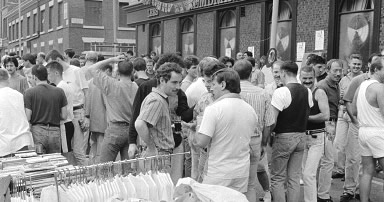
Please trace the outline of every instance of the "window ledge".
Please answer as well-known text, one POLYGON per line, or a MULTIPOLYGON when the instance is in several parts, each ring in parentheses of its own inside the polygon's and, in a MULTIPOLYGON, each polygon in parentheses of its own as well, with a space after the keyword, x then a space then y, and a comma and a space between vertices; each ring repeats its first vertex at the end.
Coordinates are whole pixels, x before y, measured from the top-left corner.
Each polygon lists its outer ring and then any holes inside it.
POLYGON ((59 30, 63 28, 63 26, 60 26, 55 29, 58 30, 59 30))
POLYGON ((135 31, 136 29, 137 28, 127 27, 118 27, 118 30, 123 31, 135 31))
POLYGON ((49 33, 53 31, 53 28, 52 28, 48 30, 48 34, 49 33))
POLYGON ((83 25, 83 28, 88 29, 104 29, 104 26, 93 26, 83 25))
POLYGON ((37 36, 37 33, 35 33, 31 36, 37 36))
POLYGON ((30 35, 29 35, 25 37, 27 38, 26 39, 30 38, 30 35))
POLYGON ((41 33, 40 31, 40 35, 45 34, 45 31, 42 31, 41 33))

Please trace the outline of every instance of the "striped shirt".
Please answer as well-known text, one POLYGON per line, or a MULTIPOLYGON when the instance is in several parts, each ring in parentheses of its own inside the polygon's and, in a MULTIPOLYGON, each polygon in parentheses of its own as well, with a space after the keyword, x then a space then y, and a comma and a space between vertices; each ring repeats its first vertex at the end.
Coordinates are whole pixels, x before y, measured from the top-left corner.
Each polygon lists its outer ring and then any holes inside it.
POLYGON ((244 100, 253 107, 255 111, 258 116, 258 121, 257 134, 254 134, 254 136, 261 136, 265 126, 266 127, 270 126, 275 123, 274 122, 274 117, 271 103, 271 99, 267 91, 259 87, 253 85, 251 82, 247 81, 242 81, 240 82, 241 88, 241 92, 240 94, 243 99, 244 100))
POLYGON ((175 145, 173 135, 171 124, 171 120, 168 101, 167 103, 168 96, 163 93, 156 88, 153 88, 151 93, 147 95, 143 102, 141 106, 140 113, 137 120, 141 120, 151 125, 149 128, 150 137, 154 140, 155 146, 159 149, 165 149, 163 150, 173 149, 175 145))

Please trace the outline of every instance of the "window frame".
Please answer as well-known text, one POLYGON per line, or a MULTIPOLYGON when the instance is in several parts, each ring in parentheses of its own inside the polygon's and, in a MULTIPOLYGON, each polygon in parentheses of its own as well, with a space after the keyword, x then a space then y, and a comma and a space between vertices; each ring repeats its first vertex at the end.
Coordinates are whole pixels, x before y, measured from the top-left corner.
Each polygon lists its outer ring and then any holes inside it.
POLYGON ((48 30, 54 29, 53 28, 53 21, 52 23, 53 19, 53 6, 50 6, 48 9, 48 16, 49 14, 48 21, 49 19, 48 26, 48 30))
POLYGON ((239 41, 240 31, 240 8, 241 7, 237 6, 233 7, 222 10, 217 11, 215 22, 216 32, 214 37, 216 37, 216 40, 214 40, 216 44, 213 46, 217 49, 214 50, 214 54, 218 57, 224 56, 226 55, 221 55, 221 45, 222 47, 221 40, 221 30, 226 29, 234 28, 235 30, 235 44, 234 53, 231 53, 232 56, 231 57, 235 59, 236 57, 237 51, 238 53, 240 49, 239 45, 240 39, 239 41), (235 19, 235 24, 234 26, 222 27, 221 25, 224 17, 227 12, 233 12, 235 19))
POLYGON ((26 29, 27 31, 26 36, 30 36, 30 17, 31 16, 27 17, 26 24, 26 29))
POLYGON ((38 31, 43 32, 46 30, 44 30, 45 26, 44 27, 45 21, 45 8, 44 10, 40 10, 39 23, 40 21, 40 30, 38 31))
POLYGON ((177 28, 180 30, 178 35, 179 37, 179 43, 177 47, 178 48, 178 52, 181 52, 183 57, 185 57, 185 55, 183 53, 183 35, 185 34, 189 34, 193 33, 193 45, 194 43, 193 51, 192 55, 196 55, 197 43, 197 28, 196 24, 197 20, 197 16, 195 15, 193 16, 188 16, 181 18, 179 18, 179 23, 177 24, 181 27, 177 28), (185 24, 187 20, 190 20, 192 23, 192 31, 183 31, 184 24, 185 24))
MULTIPOLYGON (((327 56, 328 61, 333 58, 339 58, 339 43, 340 43, 339 39, 340 31, 340 15, 348 13, 357 13, 368 12, 373 11, 373 33, 380 33, 381 10, 382 0, 373 0, 374 5, 374 9, 365 10, 359 11, 345 12, 341 12, 342 7, 345 0, 342 1, 338 0, 330 0, 329 13, 328 35, 327 56)), ((380 51, 380 34, 372 34, 372 41, 370 45, 372 53, 376 53, 380 51)), ((369 58, 363 58, 365 62, 369 58)))
POLYGON ((160 55, 161 54, 163 54, 164 43, 163 38, 164 40, 164 29, 163 24, 165 24, 161 21, 159 22, 155 22, 150 24, 149 27, 148 42, 149 40, 148 47, 149 45, 148 51, 149 54, 152 50, 153 44, 153 38, 160 37, 161 43, 160 55), (159 31, 160 34, 158 35, 153 35, 154 26, 157 26, 157 24, 160 30, 159 31))
POLYGON ((63 2, 61 1, 62 2, 58 2, 57 6, 58 4, 57 12, 58 10, 58 22, 57 20, 58 24, 58 28, 59 27, 63 25, 61 15, 62 17, 63 12, 64 14, 63 7, 63 2))
POLYGON ((99 23, 97 24, 93 24, 88 22, 87 15, 87 11, 86 9, 91 7, 85 5, 85 9, 84 16, 84 25, 87 26, 103 26, 103 1, 91 0, 85 0, 84 3, 85 4, 87 3, 85 2, 96 2, 101 5, 100 10, 100 18, 97 22, 99 23))

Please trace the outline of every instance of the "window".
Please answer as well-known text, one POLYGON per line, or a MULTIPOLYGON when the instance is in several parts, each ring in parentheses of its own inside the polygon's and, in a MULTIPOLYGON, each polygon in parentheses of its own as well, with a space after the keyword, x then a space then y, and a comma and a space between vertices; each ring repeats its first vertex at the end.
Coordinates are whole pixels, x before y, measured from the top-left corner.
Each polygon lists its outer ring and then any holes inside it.
POLYGON ((102 1, 99 1, 85 0, 85 14, 84 25, 93 26, 102 26, 102 1))
POLYGON ((25 20, 21 20, 20 23, 21 23, 20 30, 20 36, 22 39, 23 35, 23 21, 25 20))
POLYGON ((7 19, 5 17, 3 20, 3 27, 2 25, 3 29, 2 32, 3 30, 2 34, 3 32, 3 38, 8 38, 6 37, 8 33, 8 29, 7 31, 8 27, 7 19))
POLYGON ((12 40, 15 40, 15 24, 13 24, 12 27, 12 40))
POLYGON ((374 0, 344 0, 340 7, 339 14, 339 37, 338 35, 339 43, 338 42, 339 47, 338 50, 339 58, 347 60, 351 54, 361 54, 366 62, 370 54, 374 52, 372 48, 373 41, 374 25, 374 0))
MULTIPOLYGON (((280 1, 279 6, 278 20, 277 25, 276 42, 277 58, 278 58, 284 61, 286 60, 290 60, 291 59, 291 55, 292 49, 291 51, 292 36, 291 32, 292 28, 292 10, 288 1, 280 1)), ((268 35, 270 38, 271 34, 271 30, 272 12, 272 5, 270 5, 269 13, 268 26, 268 35)), ((267 51, 269 48, 269 39, 268 42, 268 47, 267 51)))
POLYGON ((49 7, 49 25, 48 29, 52 29, 52 25, 53 15, 53 6, 49 7))
POLYGON ((27 36, 31 35, 30 34, 30 17, 27 17, 27 23, 26 21, 27 24, 26 26, 27 36))
POLYGON ((37 26, 37 14, 34 14, 33 17, 33 31, 32 29, 33 33, 33 34, 37 32, 36 28, 37 26))
POLYGON ((228 10, 220 13, 219 30, 220 40, 219 45, 220 55, 218 56, 228 56, 234 58, 235 58, 236 50, 236 16, 235 11, 233 8, 232 10, 228 10))
POLYGON ((19 22, 17 22, 15 26, 16 31, 14 32, 16 32, 15 35, 16 35, 15 39, 18 39, 19 37, 19 22))
POLYGON ((12 40, 12 26, 9 26, 8 31, 8 39, 11 40, 12 40))
POLYGON ((124 3, 120 2, 119 5, 119 27, 128 27, 127 22, 127 15, 126 11, 123 10, 124 5, 125 6, 127 6, 130 4, 128 3, 124 3))
POLYGON ((58 26, 62 26, 62 16, 61 18, 63 11, 63 2, 59 2, 58 5, 58 16, 57 14, 58 18, 58 26))
POLYGON ((163 52, 161 52, 162 47, 161 32, 161 24, 159 23, 155 23, 157 24, 152 24, 151 27, 150 31, 151 35, 151 51, 155 51, 157 55, 159 55, 163 52))
POLYGON ((182 48, 181 46, 182 50, 181 51, 183 56, 192 55, 194 54, 194 34, 195 36, 194 29, 194 23, 191 17, 187 17, 187 18, 181 20, 181 37, 182 43, 181 41, 182 48))
POLYGON ((41 22, 40 28, 40 32, 44 32, 44 28, 45 18, 45 10, 42 10, 40 13, 40 24, 41 22))

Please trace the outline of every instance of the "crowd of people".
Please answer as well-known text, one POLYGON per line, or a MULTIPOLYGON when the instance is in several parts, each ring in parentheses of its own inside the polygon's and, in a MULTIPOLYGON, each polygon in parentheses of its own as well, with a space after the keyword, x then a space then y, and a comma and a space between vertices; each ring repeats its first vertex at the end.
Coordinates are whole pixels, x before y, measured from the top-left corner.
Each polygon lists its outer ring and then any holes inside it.
POLYGON ((294 61, 277 61, 268 65, 265 55, 256 61, 251 52, 238 53, 235 59, 225 56, 218 58, 211 56, 201 58, 192 55, 183 57, 178 53, 167 53, 157 56, 154 52, 137 58, 132 51, 107 59, 96 52, 90 51, 80 57, 70 48, 63 53, 53 49, 47 53, 18 55, 12 53, 2 56, 0 74, 0 156, 7 157, 15 152, 33 148, 38 153, 63 153, 71 164, 82 166, 144 156, 144 157, 190 151, 189 155, 178 155, 165 158, 164 165, 174 182, 183 177, 190 177, 201 183, 220 185, 231 188, 245 194, 249 201, 300 202, 300 183, 304 189, 304 202, 332 202, 330 194, 332 178, 344 178, 344 190, 339 201, 345 202, 356 198, 364 202, 369 201, 371 182, 376 170, 376 164, 384 166, 384 68, 384 57, 374 53, 369 59, 367 73, 362 71, 363 60, 359 54, 352 54, 347 62, 338 59, 326 60, 319 55, 311 54, 300 68, 294 61), (263 197, 257 198, 256 188, 258 181, 264 191, 263 197))

